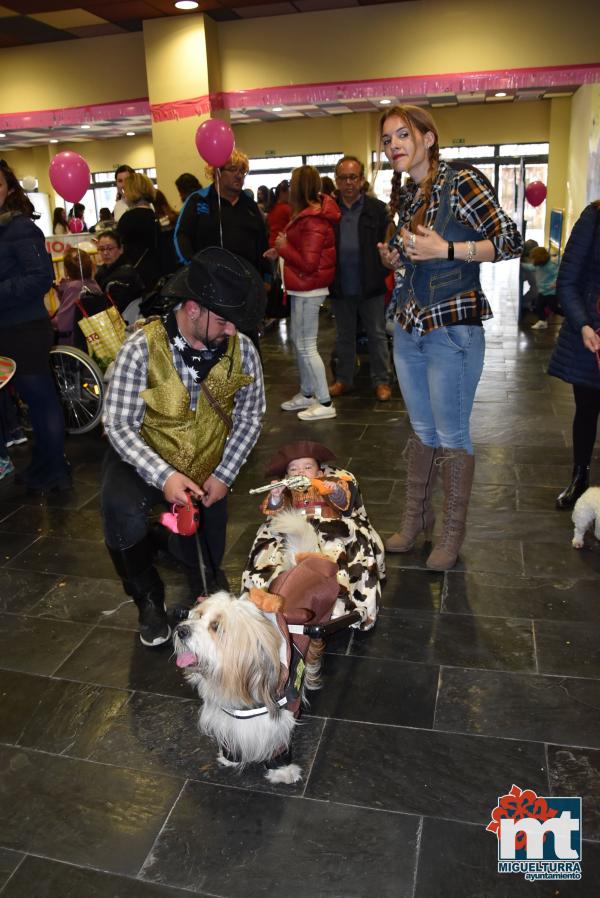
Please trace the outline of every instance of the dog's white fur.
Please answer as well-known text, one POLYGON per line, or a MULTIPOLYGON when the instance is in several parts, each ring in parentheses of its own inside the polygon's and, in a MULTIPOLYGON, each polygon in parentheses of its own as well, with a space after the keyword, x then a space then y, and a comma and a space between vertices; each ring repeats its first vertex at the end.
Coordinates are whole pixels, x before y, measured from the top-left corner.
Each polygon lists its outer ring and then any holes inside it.
POLYGON ((311 552, 324 554, 320 546, 316 530, 309 523, 305 515, 297 511, 285 510, 273 516, 271 522, 271 531, 284 537, 285 544, 284 563, 284 571, 296 565, 296 553, 311 552))
POLYGON ((584 545, 584 533, 594 524, 594 535, 596 539, 600 541, 600 487, 589 487, 576 502, 574 508, 572 515, 572 519, 574 524, 574 533, 572 541, 573 548, 581 549, 584 545))

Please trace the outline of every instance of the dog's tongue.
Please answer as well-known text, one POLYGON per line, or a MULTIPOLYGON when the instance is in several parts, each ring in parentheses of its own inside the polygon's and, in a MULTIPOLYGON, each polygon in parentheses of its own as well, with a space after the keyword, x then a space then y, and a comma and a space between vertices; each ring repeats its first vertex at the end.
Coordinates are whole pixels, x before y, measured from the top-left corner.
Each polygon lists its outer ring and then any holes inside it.
POLYGON ((178 655, 176 661, 177 666, 182 668, 193 665, 197 663, 197 659, 195 654, 191 652, 185 652, 178 655))

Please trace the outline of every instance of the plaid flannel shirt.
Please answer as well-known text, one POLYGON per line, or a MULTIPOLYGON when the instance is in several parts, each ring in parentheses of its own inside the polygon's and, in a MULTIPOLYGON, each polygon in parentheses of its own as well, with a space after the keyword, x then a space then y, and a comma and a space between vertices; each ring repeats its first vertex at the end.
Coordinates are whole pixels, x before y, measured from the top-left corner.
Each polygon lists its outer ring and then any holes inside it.
MULTIPOLYGON (((449 173, 452 180, 450 200, 451 210, 454 216, 480 233, 483 239, 489 239, 494 247, 495 261, 506 260, 521 255, 523 247, 522 238, 515 224, 499 205, 495 197, 483 180, 472 170, 465 169, 449 173)), ((413 298, 397 312, 396 319, 403 329, 424 334, 438 327, 461 323, 477 323, 493 317, 490 305, 482 291, 469 291, 455 296, 434 305, 421 309, 413 298)), ((439 206, 442 185, 450 167, 442 160, 433 184, 431 198, 425 214, 424 226, 432 228, 439 206)), ((399 226, 407 226, 423 201, 415 200, 416 184, 406 187, 406 201, 399 215, 399 226)), ((403 277, 400 270, 398 277, 403 277)))
MULTIPOLYGON (((140 436, 146 405, 140 394, 147 387, 148 347, 143 329, 138 330, 125 343, 118 354, 105 403, 103 422, 110 443, 121 458, 133 466, 146 482, 162 490, 167 479, 176 470, 162 459, 140 436)), ((230 487, 259 437, 262 417, 266 409, 262 368, 255 348, 248 338, 239 333, 242 370, 254 378, 250 384, 241 388, 235 395, 232 413, 233 427, 226 441, 221 462, 212 474, 230 487)), ((190 396, 190 408, 195 409, 199 398, 200 384, 196 383, 179 353, 172 350, 173 363, 190 396)))

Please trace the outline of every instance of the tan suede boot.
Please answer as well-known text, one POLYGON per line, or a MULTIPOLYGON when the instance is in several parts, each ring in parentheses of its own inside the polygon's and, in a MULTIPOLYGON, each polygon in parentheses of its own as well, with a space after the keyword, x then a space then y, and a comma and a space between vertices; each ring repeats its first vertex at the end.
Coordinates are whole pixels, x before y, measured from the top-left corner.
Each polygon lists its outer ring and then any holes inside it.
POLYGON ((424 532, 427 540, 431 538, 435 519, 431 505, 431 496, 436 476, 436 459, 440 450, 423 444, 414 432, 410 434, 406 448, 408 461, 405 500, 400 530, 385 541, 385 551, 392 553, 404 553, 410 551, 420 533, 424 532))
POLYGON ((441 536, 428 558, 426 564, 429 569, 440 571, 450 570, 456 564, 459 551, 465 536, 467 514, 473 479, 475 462, 474 456, 463 449, 452 449, 442 448, 438 462, 441 466, 444 494, 443 526, 441 536))

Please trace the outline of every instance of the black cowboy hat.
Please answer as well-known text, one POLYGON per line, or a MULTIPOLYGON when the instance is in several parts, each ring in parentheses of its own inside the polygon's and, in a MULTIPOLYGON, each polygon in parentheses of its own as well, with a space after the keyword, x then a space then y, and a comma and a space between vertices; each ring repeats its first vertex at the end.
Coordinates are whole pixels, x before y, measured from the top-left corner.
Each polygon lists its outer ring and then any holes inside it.
POLYGON ((209 247, 193 255, 189 265, 179 270, 166 282, 161 290, 162 297, 180 302, 191 300, 231 322, 240 330, 244 332, 256 330, 264 315, 266 304, 266 293, 260 276, 251 263, 228 250, 218 247, 209 247))
POLYGON ((271 476, 280 477, 285 476, 287 468, 291 461, 301 458, 314 458, 319 464, 328 461, 335 459, 335 454, 325 446, 316 442, 306 440, 303 440, 283 445, 269 461, 266 470, 266 474, 271 476))

